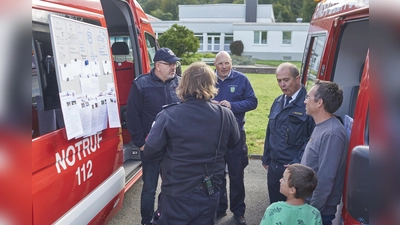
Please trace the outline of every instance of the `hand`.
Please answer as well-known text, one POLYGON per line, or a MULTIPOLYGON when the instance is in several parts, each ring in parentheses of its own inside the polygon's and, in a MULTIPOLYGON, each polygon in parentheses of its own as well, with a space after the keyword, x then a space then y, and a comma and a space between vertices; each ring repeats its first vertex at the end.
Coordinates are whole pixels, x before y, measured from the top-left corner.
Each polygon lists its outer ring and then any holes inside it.
POLYGON ((268 165, 263 164, 263 166, 268 172, 268 165))
POLYGON ((291 164, 287 164, 283 166, 286 168, 290 166, 290 165, 291 164))
POLYGON ((144 144, 143 146, 138 149, 142 151, 143 151, 145 146, 144 144))
POLYGON ((226 101, 228 100, 224 100, 220 102, 219 103, 219 104, 228 108, 231 109, 231 105, 230 102, 226 101))

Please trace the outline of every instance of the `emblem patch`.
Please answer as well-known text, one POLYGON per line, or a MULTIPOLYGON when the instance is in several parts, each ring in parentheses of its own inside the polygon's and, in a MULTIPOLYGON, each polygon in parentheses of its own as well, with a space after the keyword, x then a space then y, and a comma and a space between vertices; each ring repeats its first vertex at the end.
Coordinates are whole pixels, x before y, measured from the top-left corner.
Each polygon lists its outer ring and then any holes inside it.
POLYGON ((230 92, 233 93, 235 92, 235 86, 231 86, 230 88, 230 92))
POLYGON ((292 112, 292 114, 299 115, 303 115, 303 113, 299 112, 292 112))

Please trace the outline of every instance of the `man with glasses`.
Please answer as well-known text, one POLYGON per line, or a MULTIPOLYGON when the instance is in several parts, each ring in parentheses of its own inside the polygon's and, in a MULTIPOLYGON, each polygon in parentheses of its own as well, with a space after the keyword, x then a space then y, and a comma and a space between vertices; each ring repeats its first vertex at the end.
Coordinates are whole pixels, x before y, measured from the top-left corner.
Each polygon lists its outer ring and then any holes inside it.
POLYGON ((141 196, 141 224, 153 224, 153 218, 157 220, 157 215, 154 215, 154 207, 155 195, 159 176, 160 162, 149 161, 143 158, 143 150, 145 146, 145 140, 150 130, 152 124, 157 114, 162 110, 163 106, 180 101, 176 94, 175 90, 179 83, 180 77, 176 75, 176 62, 180 60, 169 48, 160 48, 156 53, 154 57, 154 68, 147 74, 143 74, 139 76, 134 80, 130 90, 127 106, 127 126, 132 139, 133 144, 139 148, 142 161, 142 174, 143 186, 141 196))
POLYGON ((267 126, 264 147, 264 151, 262 159, 262 165, 268 172, 267 177, 267 181, 270 204, 280 201, 286 201, 286 196, 280 193, 280 181, 286 168, 291 164, 300 162, 303 153, 306 145, 309 140, 315 125, 313 119, 306 114, 304 102, 306 94, 306 88, 302 85, 298 69, 294 64, 286 62, 279 65, 276 70, 276 78, 279 86, 284 94, 277 97, 273 103, 268 117, 269 121, 267 126))
POLYGON ((318 180, 318 184, 311 197, 306 201, 320 211, 323 225, 331 225, 337 210, 337 205, 340 205, 343 189, 347 155, 347 149, 349 140, 345 129, 342 123, 338 120, 334 114, 340 107, 343 101, 343 91, 336 83, 329 81, 324 81, 316 80, 313 86, 310 90, 304 102, 306 106, 306 113, 314 119, 316 126, 312 134, 310 139, 305 148, 304 155, 301 160, 301 163, 310 167, 316 172, 318 180))
MULTIPOLYGON (((247 224, 244 216, 246 206, 244 202, 245 197, 244 176, 244 169, 248 164, 246 139, 244 127, 245 121, 245 112, 256 109, 258 102, 253 89, 247 77, 242 73, 232 69, 232 60, 228 52, 224 51, 220 51, 216 56, 214 63, 216 70, 216 74, 218 78, 217 88, 219 89, 218 94, 214 99, 213 103, 221 105, 231 109, 235 116, 239 126, 240 134, 240 142, 236 147, 227 151, 225 159, 229 173, 230 189, 230 209, 233 213, 237 224, 247 224)), ((221 217, 226 215, 227 206, 226 179, 224 175, 220 193, 220 200, 217 212, 217 218, 221 217)))

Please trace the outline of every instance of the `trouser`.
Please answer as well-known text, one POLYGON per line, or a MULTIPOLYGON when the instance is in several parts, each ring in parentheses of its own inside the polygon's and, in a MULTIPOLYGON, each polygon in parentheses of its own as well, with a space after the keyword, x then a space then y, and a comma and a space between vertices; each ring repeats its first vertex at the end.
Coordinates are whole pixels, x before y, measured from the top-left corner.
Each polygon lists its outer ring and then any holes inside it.
MULTIPOLYGON (((241 130, 240 140, 237 146, 233 149, 228 149, 225 158, 226 162, 228 166, 228 171, 230 186, 230 193, 229 197, 230 201, 230 209, 235 215, 240 216, 244 215, 246 206, 244 202, 245 198, 244 175, 244 169, 248 164, 247 150, 245 130, 241 130)), ((218 212, 224 212, 227 210, 228 202, 227 198, 226 181, 226 175, 222 179, 222 183, 220 187, 220 196, 219 203, 218 212)))
POLYGON ((150 223, 153 218, 154 208, 155 197, 158 181, 159 176, 160 162, 156 162, 145 160, 143 156, 143 151, 140 151, 141 156, 142 160, 142 177, 143 185, 141 195, 141 218, 142 216, 141 224, 150 223))
POLYGON ((280 193, 280 181, 279 181, 283 176, 283 174, 286 168, 285 169, 284 165, 279 165, 271 162, 269 166, 268 165, 267 183, 269 195, 270 203, 271 204, 278 201, 286 201, 286 196, 280 193))
POLYGON ((332 225, 332 222, 335 217, 335 215, 321 215, 321 217, 323 225, 332 225))
POLYGON ((215 225, 215 214, 218 206, 219 192, 215 192, 213 195, 209 196, 206 192, 202 186, 198 186, 192 191, 187 194, 182 195, 177 197, 168 196, 161 193, 161 201, 160 216, 156 225, 215 225))

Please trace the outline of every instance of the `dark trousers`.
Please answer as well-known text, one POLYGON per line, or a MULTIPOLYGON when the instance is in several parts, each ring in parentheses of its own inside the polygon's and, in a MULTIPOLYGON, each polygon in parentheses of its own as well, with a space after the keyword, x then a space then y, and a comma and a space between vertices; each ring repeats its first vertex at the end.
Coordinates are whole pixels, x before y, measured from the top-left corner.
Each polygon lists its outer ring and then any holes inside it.
POLYGON ((280 193, 280 181, 279 181, 283 176, 283 174, 286 168, 282 165, 278 165, 273 163, 270 163, 269 167, 268 165, 267 183, 270 201, 270 205, 271 204, 278 201, 286 201, 286 196, 280 193))
MULTIPOLYGON (((245 132, 241 130, 241 135, 240 140, 238 144, 235 149, 228 149, 225 158, 226 162, 228 166, 228 170, 230 186, 230 209, 235 215, 240 216, 244 215, 246 207, 244 202, 245 198, 244 175, 244 169, 248 164, 246 137, 245 132)), ((220 188, 220 193, 219 206, 217 212, 226 212, 228 205, 226 185, 226 175, 222 179, 222 184, 220 188)))
POLYGON ((209 196, 203 188, 198 187, 189 193, 181 196, 175 197, 165 195, 161 192, 161 201, 160 216, 156 225, 215 225, 215 214, 218 206, 219 192, 215 192, 213 195, 209 196))
POLYGON ((323 225, 332 225, 332 222, 335 217, 335 215, 321 215, 321 217, 323 225))
POLYGON ((141 218, 142 216, 141 224, 150 223, 153 218, 154 208, 155 196, 158 182, 160 166, 160 162, 155 163, 151 161, 144 160, 142 151, 140 151, 141 156, 142 160, 142 173, 143 171, 142 177, 143 185, 141 195, 141 218))

